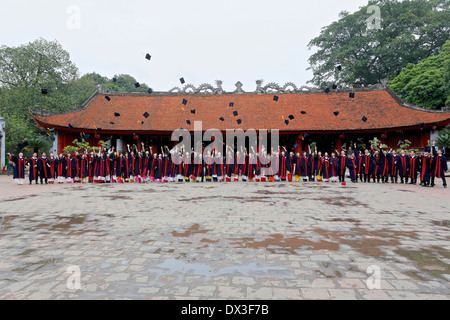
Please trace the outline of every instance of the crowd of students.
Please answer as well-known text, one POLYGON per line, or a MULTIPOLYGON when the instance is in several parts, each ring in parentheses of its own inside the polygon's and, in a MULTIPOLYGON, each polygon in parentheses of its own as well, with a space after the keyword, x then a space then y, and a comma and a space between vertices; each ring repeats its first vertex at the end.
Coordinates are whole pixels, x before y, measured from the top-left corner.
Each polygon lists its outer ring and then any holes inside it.
POLYGON ((52 153, 48 158, 44 152, 39 159, 35 152, 31 159, 24 158, 22 152, 18 155, 8 154, 14 167, 14 179, 19 184, 24 184, 26 167, 28 170, 29 183, 115 183, 174 182, 227 182, 302 181, 345 182, 347 172, 352 183, 362 182, 369 183, 407 183, 435 187, 435 178, 442 179, 443 186, 447 187, 445 174, 448 170, 447 162, 442 150, 437 150, 434 141, 432 147, 428 147, 420 154, 410 151, 401 150, 398 155, 395 150, 376 150, 372 147, 363 151, 356 148, 333 153, 310 151, 302 154, 288 153, 284 146, 277 151, 267 152, 263 149, 258 153, 252 149, 249 153, 245 148, 235 152, 228 146, 225 155, 219 153, 209 153, 205 156, 192 150, 188 152, 176 147, 171 150, 165 145, 160 154, 154 153, 151 147, 146 149, 144 143, 140 149, 130 150, 129 144, 125 153, 115 152, 114 148, 74 154, 61 154, 55 158, 52 153), (174 158, 182 159, 181 163, 174 158))

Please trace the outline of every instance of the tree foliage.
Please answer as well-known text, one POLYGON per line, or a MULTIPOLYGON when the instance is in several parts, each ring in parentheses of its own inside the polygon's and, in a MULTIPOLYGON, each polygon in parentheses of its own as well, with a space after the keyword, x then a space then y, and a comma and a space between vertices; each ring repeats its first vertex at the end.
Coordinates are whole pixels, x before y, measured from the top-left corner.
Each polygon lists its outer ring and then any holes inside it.
POLYGON ((308 47, 319 49, 309 59, 310 67, 313 71, 314 77, 310 82, 321 87, 328 86, 332 83, 347 87, 355 84, 364 87, 381 83, 385 79, 391 79, 410 63, 415 63, 440 52, 442 46, 449 37, 450 29, 450 0, 410 0, 400 1, 370 0, 367 6, 361 7, 356 13, 341 12, 339 20, 323 28, 319 36, 311 40, 308 47), (367 9, 374 4, 380 8, 381 20, 381 29, 369 28, 367 20, 371 18, 372 12, 367 9), (337 64, 343 66, 341 71, 336 69, 337 64))
POLYGON ((450 103, 450 78, 449 74, 450 70, 446 70, 450 63, 450 40, 443 46, 443 50, 440 54, 425 59, 416 64, 408 64, 400 73, 396 78, 389 82, 389 86, 399 95, 403 92, 402 98, 406 101, 415 105, 420 106, 430 109, 439 109, 450 103))
POLYGON ((18 145, 25 138, 35 138, 43 136, 51 146, 50 138, 44 133, 34 127, 34 122, 29 114, 29 109, 37 107, 50 112, 63 112, 72 110, 79 107, 97 90, 97 86, 101 85, 113 91, 148 91, 148 86, 142 83, 140 88, 135 88, 136 79, 129 75, 119 75, 116 82, 94 72, 79 76, 78 69, 70 59, 70 54, 56 41, 48 41, 42 38, 35 41, 15 47, 0 46, 0 115, 6 119, 6 150, 14 152, 18 152, 18 145), (40 89, 47 89, 48 94, 43 95, 40 89))

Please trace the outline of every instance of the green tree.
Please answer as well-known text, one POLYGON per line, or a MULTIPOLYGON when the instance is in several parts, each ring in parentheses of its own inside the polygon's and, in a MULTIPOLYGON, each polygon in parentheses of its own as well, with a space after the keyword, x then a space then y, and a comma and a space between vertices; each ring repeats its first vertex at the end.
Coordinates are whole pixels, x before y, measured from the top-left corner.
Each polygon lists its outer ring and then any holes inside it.
POLYGON ((319 49, 309 58, 310 68, 313 72, 314 76, 310 82, 321 87, 328 86, 333 83, 346 87, 354 84, 364 87, 380 83, 385 79, 392 79, 409 63, 415 63, 440 52, 442 46, 449 37, 450 29, 450 0, 418 0, 400 1, 370 0, 367 6, 361 7, 356 13, 341 12, 339 20, 323 28, 319 36, 311 40, 308 47, 319 49), (380 8, 381 18, 381 29, 367 28, 367 21, 373 15, 367 11, 370 5, 375 5, 380 8), (342 66, 341 72, 336 68, 337 64, 342 66))
POLYGON ((444 107, 450 100, 450 77, 446 69, 450 62, 450 40, 445 43, 442 53, 425 59, 416 64, 409 64, 402 70, 398 76, 389 82, 389 86, 399 95, 403 92, 407 93, 402 98, 406 101, 415 105, 422 106, 429 109, 439 109, 444 107))

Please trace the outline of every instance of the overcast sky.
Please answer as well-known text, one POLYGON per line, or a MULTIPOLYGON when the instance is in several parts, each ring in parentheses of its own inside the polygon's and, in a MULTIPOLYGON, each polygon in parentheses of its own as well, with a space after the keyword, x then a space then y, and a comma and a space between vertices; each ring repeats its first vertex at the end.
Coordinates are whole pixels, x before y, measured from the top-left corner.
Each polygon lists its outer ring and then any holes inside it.
POLYGON ((368 0, 322 0, 318 1, 268 0, 158 0, 104 0, 100 1, 86 0, 26 0, 0 0, 0 45, 15 46, 30 42, 40 37, 60 42, 82 74, 94 71, 110 78, 117 74, 129 74, 158 91, 165 91, 180 85, 179 78, 184 77, 187 82, 197 86, 203 83, 214 83, 214 79, 224 80, 223 88, 227 91, 234 91, 236 81, 241 81, 245 91, 252 91, 256 88, 255 81, 260 79, 281 84, 292 81, 299 87, 312 78, 312 72, 308 70, 308 59, 313 52, 308 50, 307 43, 319 34, 322 28, 337 20, 340 11, 354 12, 366 4, 368 0), (143 57, 149 52, 152 56, 150 63, 143 57))

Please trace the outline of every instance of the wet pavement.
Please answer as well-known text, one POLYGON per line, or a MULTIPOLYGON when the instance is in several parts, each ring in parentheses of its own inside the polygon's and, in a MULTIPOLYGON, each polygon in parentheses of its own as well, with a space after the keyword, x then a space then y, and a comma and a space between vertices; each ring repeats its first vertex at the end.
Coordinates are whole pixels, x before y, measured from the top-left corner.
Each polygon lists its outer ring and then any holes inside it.
POLYGON ((450 192, 440 186, 433 189, 407 185, 361 184, 344 187, 337 184, 311 183, 224 183, 85 185, 14 185, 10 177, 0 176, 0 299, 283 299, 450 299, 450 192), (78 275, 73 268, 79 271, 79 289, 75 279, 78 275))

